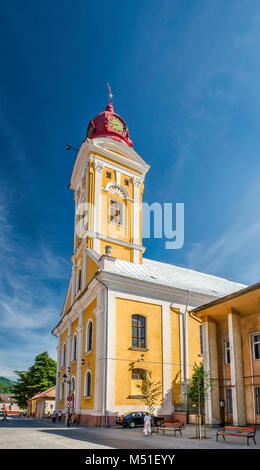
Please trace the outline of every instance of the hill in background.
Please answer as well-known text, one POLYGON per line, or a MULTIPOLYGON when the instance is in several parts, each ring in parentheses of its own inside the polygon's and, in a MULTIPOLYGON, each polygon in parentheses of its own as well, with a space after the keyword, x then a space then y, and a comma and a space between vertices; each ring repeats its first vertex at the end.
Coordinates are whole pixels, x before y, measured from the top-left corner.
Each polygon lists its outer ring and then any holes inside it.
POLYGON ((2 376, 0 378, 0 393, 10 393, 12 392, 12 388, 15 382, 2 376))

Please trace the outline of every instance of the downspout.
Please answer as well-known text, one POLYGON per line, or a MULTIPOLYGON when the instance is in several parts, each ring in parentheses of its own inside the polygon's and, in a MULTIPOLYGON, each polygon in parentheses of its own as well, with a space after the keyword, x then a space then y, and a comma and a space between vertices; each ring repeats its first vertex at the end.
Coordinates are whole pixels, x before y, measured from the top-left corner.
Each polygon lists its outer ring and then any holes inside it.
POLYGON ((99 279, 98 280, 97 274, 100 272, 98 271, 94 274, 94 278, 105 287, 106 291, 105 302, 105 308, 106 328, 106 336, 105 357, 105 373, 104 402, 105 423, 105 427, 109 427, 108 421, 107 410, 107 359, 108 339, 108 287, 104 282, 99 279))
MULTIPOLYGON (((186 384, 187 378, 187 374, 186 370, 187 364, 187 355, 186 351, 188 346, 187 335, 187 311, 191 296, 191 292, 189 289, 187 297, 185 310, 184 315, 184 380, 186 384)), ((187 396, 187 402, 186 406, 187 420, 187 425, 189 422, 189 408, 188 403, 189 405, 188 397, 188 393, 187 396)))

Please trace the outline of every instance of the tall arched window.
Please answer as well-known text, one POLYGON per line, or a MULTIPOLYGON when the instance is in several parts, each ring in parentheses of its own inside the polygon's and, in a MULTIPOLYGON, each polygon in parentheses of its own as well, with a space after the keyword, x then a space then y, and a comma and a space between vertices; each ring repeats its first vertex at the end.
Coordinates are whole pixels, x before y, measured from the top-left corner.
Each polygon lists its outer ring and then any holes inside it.
POLYGON ((79 268, 77 276, 77 291, 78 293, 81 289, 81 285, 82 273, 81 268, 79 268))
POLYGON ((62 362, 61 367, 64 367, 66 362, 66 345, 64 342, 62 350, 62 362))
POLYGON ((87 399, 87 397, 91 397, 91 393, 92 379, 91 372, 88 370, 85 377, 85 386, 84 395, 87 399))
POLYGON ((72 361, 76 360, 77 356, 77 335, 75 334, 73 338, 72 351, 72 361))
POLYGON ((76 378, 72 377, 71 386, 71 391, 74 392, 75 390, 75 379, 76 378))
POLYGON ((142 348, 146 348, 146 318, 140 315, 136 314, 132 316, 132 347, 142 348))
POLYGON ((93 347, 93 324, 92 320, 89 320, 87 327, 86 347, 86 352, 92 351, 93 347))

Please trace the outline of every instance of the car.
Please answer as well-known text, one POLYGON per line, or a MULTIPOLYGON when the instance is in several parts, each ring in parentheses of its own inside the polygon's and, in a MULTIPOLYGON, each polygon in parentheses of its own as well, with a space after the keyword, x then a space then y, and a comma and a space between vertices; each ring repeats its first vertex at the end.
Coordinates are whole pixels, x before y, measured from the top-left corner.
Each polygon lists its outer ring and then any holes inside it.
MULTIPOLYGON (((129 412, 122 415, 118 417, 115 421, 115 423, 124 426, 122 427, 127 427, 134 428, 137 426, 143 426, 144 424, 144 418, 146 413, 144 412, 137 411, 133 412, 129 412)), ((164 418, 159 416, 154 416, 154 425, 157 426, 164 420, 164 418)))

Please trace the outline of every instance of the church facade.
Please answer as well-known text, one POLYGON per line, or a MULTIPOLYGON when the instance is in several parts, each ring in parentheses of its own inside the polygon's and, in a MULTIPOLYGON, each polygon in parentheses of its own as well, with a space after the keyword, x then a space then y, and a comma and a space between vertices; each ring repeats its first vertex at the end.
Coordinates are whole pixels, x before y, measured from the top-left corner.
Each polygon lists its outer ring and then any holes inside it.
POLYGON ((203 357, 201 321, 190 313, 192 309, 241 289, 243 285, 210 275, 145 258, 142 240, 142 199, 145 176, 150 167, 135 151, 125 122, 115 111, 110 100, 104 112, 100 113, 89 124, 86 138, 78 152, 71 177, 70 188, 74 192, 75 206, 74 231, 74 251, 71 258, 72 271, 61 317, 53 331, 58 340, 57 357, 56 410, 66 410, 66 398, 71 395, 73 412, 79 416, 80 424, 94 425, 111 425, 117 416, 125 412, 145 410, 140 387, 146 375, 151 372, 153 381, 162 383, 162 395, 156 410, 161 416, 170 417, 185 400, 185 381, 191 377, 194 362, 199 363, 203 357))

